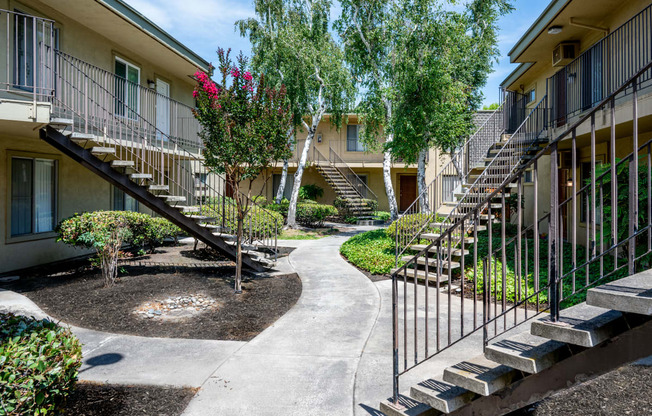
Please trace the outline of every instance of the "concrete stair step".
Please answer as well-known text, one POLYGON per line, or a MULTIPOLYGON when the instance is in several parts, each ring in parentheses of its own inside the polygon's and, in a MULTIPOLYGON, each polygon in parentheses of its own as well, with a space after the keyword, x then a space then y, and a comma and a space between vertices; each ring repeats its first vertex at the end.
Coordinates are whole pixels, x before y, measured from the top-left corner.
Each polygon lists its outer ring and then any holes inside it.
POLYGON ((123 169, 132 168, 132 170, 135 166, 135 162, 134 161, 124 160, 115 160, 111 162, 111 167, 115 169, 123 169))
POLYGON ((187 215, 188 218, 193 220, 197 222, 213 222, 217 219, 214 217, 199 215, 187 215))
MULTIPOLYGON (((468 202, 460 203, 457 201, 450 201, 444 202, 444 205, 454 207, 467 208, 471 209, 475 208, 478 204, 484 200, 477 197, 477 202, 468 202)), ((498 209, 502 207, 502 204, 496 203, 491 203, 484 206, 490 205, 492 209, 498 209)), ((467 200, 475 197, 475 195, 467 195, 467 200)))
POLYGON ((476 394, 460 387, 435 379, 429 379, 411 387, 410 392, 411 397, 443 413, 450 413, 458 409, 471 402, 476 396, 476 394))
POLYGON ((165 200, 169 205, 169 203, 178 202, 186 202, 186 198, 185 196, 165 195, 157 195, 157 197, 158 197, 165 200))
POLYGON ((535 321, 531 324, 531 334, 548 339, 589 348, 599 344, 628 329, 627 321, 621 312, 600 308, 583 303, 560 311, 560 318, 556 323, 547 318, 535 321))
POLYGON ((64 129, 73 126, 74 121, 73 119, 63 118, 56 118, 56 117, 50 119, 49 125, 54 128, 58 130, 64 129))
POLYGON ((135 173, 129 175, 130 179, 135 180, 152 180, 152 175, 150 174, 135 173))
POLYGON ((590 305, 619 311, 651 316, 652 314, 652 271, 648 270, 619 280, 594 288, 588 290, 586 303, 590 305))
POLYGON ((380 403, 380 411, 387 416, 437 416, 442 414, 441 412, 432 408, 426 404, 417 401, 405 395, 399 395, 399 405, 398 409, 390 400, 385 400, 380 403))
POLYGON ((531 374, 536 374, 552 366, 570 355, 570 350, 567 344, 535 336, 528 333, 522 333, 504 340, 499 341, 486 347, 485 352, 485 357, 490 360, 531 374))
MULTIPOLYGON (((419 252, 426 249, 428 246, 424 244, 416 244, 408 246, 410 249, 419 252)), ((451 255, 455 257, 460 257, 462 254, 462 250, 455 248, 451 248, 451 255)), ((427 251, 430 253, 438 253, 438 247, 434 246, 427 251)), ((442 253, 448 255, 448 248, 442 248, 442 253)), ((470 254, 469 250, 465 249, 464 251, 464 255, 470 254)))
MULTIPOLYGON (((425 257, 422 256, 418 258, 416 264, 424 266, 428 264, 429 268, 437 268, 439 263, 437 259, 433 259, 429 258, 427 262, 425 257)), ((459 262, 443 260, 441 263, 442 270, 447 270, 451 269, 452 270, 458 269, 462 266, 459 262)), ((402 261, 407 262, 411 261, 415 256, 403 256, 401 259, 402 261)))
MULTIPOLYGON (((431 240, 433 241, 438 239, 444 234, 436 233, 425 233, 420 236, 422 239, 431 240)), ((450 238, 452 242, 461 242, 462 240, 459 234, 453 234, 450 238)), ((467 235, 464 239, 465 244, 471 244, 475 241, 473 237, 467 235)), ((443 239, 444 243, 448 241, 448 235, 445 235, 443 239)))
POLYGON ((454 385, 484 396, 490 395, 506 387, 522 376, 521 372, 510 367, 490 361, 481 355, 468 360, 461 362, 451 367, 445 369, 443 375, 443 380, 454 385))
POLYGON ((179 206, 181 205, 175 207, 180 210, 184 213, 195 213, 200 212, 200 208, 195 206, 179 206))
POLYGON ((169 185, 149 185, 147 189, 151 192, 156 192, 169 191, 169 185))
MULTIPOLYGON (((432 273, 428 273, 426 278, 426 271, 417 269, 416 271, 417 281, 421 283, 425 282, 427 277, 429 283, 437 283, 437 274, 432 273)), ((408 281, 413 281, 415 274, 415 269, 408 269, 407 277, 408 275, 408 281)), ((440 284, 448 282, 448 274, 443 274, 439 276, 439 280, 440 284)), ((398 268, 391 269, 390 274, 393 274, 402 269, 398 268)), ((400 276, 403 276, 402 271, 400 276)))
POLYGON ((90 150, 93 155, 98 156, 108 156, 115 155, 116 151, 115 148, 109 147, 93 146, 90 150))
MULTIPOLYGON (((199 223, 198 225, 203 228, 209 229, 212 230, 217 230, 221 229, 221 227, 217 225, 213 224, 203 223, 199 223)), ((191 208, 189 207, 182 207, 185 208, 191 208)))

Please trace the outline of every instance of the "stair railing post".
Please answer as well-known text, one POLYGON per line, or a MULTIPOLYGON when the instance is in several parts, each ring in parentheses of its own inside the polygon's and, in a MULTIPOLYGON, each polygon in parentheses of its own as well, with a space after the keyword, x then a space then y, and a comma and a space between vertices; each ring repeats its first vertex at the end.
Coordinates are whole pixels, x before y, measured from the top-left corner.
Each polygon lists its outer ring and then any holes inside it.
POLYGON ((557 267, 559 238, 558 228, 559 222, 558 191, 558 150, 556 142, 551 148, 550 163, 550 204, 549 239, 549 276, 550 306, 550 312, 552 321, 557 321, 559 317, 560 300, 559 295, 560 284, 557 267))
POLYGON ((392 307, 393 337, 393 393, 392 391, 393 399, 393 403, 397 408, 399 405, 399 352, 398 329, 398 281, 397 279, 398 273, 395 273, 392 277, 392 307))

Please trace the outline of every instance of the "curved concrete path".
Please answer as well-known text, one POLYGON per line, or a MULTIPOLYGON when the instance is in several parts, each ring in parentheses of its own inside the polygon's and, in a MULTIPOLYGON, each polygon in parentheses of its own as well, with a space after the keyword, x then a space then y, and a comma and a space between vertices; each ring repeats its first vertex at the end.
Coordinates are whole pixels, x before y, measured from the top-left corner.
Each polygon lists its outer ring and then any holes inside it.
POLYGON ((295 306, 279 320, 237 351, 222 364, 206 382, 185 411, 185 416, 204 415, 353 415, 356 407, 355 381, 360 358, 378 316, 381 296, 372 282, 339 256, 339 246, 356 231, 352 231, 332 237, 301 242, 289 257, 291 265, 301 278, 303 287, 302 295, 295 306))

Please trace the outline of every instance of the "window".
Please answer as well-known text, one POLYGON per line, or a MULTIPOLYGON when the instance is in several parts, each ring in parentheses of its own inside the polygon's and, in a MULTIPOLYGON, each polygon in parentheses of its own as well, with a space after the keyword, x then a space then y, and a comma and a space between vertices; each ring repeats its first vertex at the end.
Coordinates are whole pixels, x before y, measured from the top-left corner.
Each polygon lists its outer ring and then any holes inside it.
POLYGON ((116 77, 115 82, 115 111, 117 115, 127 117, 131 119, 137 119, 139 111, 139 91, 140 69, 137 67, 119 58, 116 58, 115 65, 115 73, 116 77))
POLYGON ((113 186, 113 210, 120 211, 129 211, 138 212, 138 201, 118 188, 113 186))
POLYGON ((529 169, 525 171, 524 179, 524 183, 533 183, 533 169, 529 169))
POLYGON ((461 184, 459 176, 455 175, 443 175, 442 178, 443 179, 442 184, 442 200, 445 202, 449 202, 454 200, 454 192, 461 184))
POLYGON ((357 188, 359 189, 357 189, 360 194, 363 198, 367 198, 368 179, 367 175, 358 175, 362 182, 362 183, 367 186, 363 186, 361 183, 357 188))
POLYGON ((56 218, 56 161, 48 159, 16 157, 11 157, 11 237, 54 231, 56 218))
POLYGON ((526 94, 527 99, 527 104, 529 104, 533 103, 536 99, 536 90, 535 88, 531 88, 526 94))
POLYGON ((52 28, 52 24, 24 14, 20 11, 16 10, 14 25, 14 62, 13 66, 14 78, 14 86, 31 92, 35 86, 42 88, 52 88, 51 81, 45 73, 46 68, 42 64, 42 58, 47 57, 53 42, 56 48, 58 44, 58 29, 52 28), (36 24, 36 33, 34 33, 34 27, 36 24), (33 51, 36 44, 37 50, 33 51), (36 40, 33 38, 36 34, 36 40))
POLYGON ((360 140, 359 133, 360 129, 360 125, 347 125, 347 151, 354 151, 361 152, 365 150, 363 145, 360 140))
MULTIPOLYGON (((287 175, 284 191, 283 197, 289 200, 291 196, 292 189, 294 185, 294 175, 289 173, 287 175)), ((272 198, 276 199, 277 192, 280 185, 281 179, 282 174, 274 174, 272 179, 273 191, 272 198)))

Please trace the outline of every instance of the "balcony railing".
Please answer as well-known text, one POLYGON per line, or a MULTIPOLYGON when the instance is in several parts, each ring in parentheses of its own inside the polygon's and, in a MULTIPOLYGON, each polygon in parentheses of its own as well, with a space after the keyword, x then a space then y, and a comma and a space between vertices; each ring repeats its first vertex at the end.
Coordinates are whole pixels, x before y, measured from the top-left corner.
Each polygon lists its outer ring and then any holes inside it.
MULTIPOLYGON (((591 109, 612 93, 641 69, 652 57, 652 49, 650 45, 652 37, 652 5, 648 7, 585 51, 572 62, 558 71, 555 75, 548 79, 547 85, 549 100, 552 110, 552 122, 554 127, 561 127, 582 113, 591 109)), ((640 77, 641 88, 649 87, 652 77, 652 72, 648 71, 640 77)), ((631 93, 631 88, 624 94, 631 93)))
POLYGON ((28 99, 34 101, 50 101, 55 87, 54 72, 48 69, 54 66, 54 53, 57 43, 57 34, 54 21, 7 10, 0 9, 0 25, 4 23, 5 27, 2 31, 6 37, 4 62, 6 63, 4 77, 0 76, 0 90, 5 98, 28 99))

